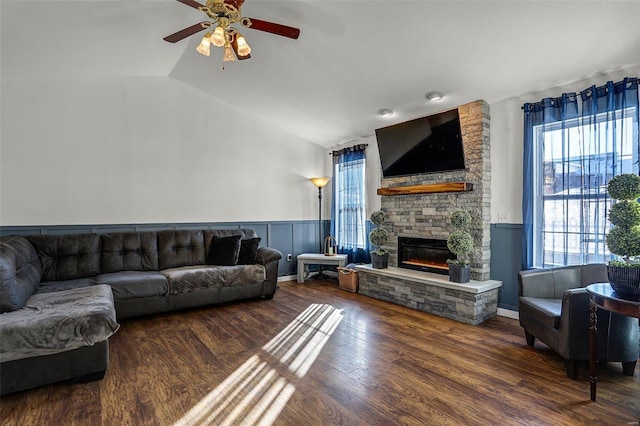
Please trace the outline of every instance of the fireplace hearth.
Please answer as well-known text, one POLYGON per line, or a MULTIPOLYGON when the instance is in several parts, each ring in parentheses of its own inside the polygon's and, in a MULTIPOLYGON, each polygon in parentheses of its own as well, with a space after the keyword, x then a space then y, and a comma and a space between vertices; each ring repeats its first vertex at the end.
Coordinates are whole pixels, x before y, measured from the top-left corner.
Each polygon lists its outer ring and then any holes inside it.
POLYGON ((455 255, 448 249, 446 240, 421 238, 398 237, 398 267, 447 275, 449 270, 448 266, 447 259, 454 259, 455 255))

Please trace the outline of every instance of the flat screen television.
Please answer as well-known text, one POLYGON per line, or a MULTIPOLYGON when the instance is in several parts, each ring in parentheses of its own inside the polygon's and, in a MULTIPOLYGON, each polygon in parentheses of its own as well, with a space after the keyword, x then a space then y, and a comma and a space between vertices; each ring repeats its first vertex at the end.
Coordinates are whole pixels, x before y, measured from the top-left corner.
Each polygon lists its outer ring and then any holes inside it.
POLYGON ((465 169, 463 145, 458 109, 443 112, 382 128, 376 130, 376 137, 384 177, 390 177, 448 171, 465 169))

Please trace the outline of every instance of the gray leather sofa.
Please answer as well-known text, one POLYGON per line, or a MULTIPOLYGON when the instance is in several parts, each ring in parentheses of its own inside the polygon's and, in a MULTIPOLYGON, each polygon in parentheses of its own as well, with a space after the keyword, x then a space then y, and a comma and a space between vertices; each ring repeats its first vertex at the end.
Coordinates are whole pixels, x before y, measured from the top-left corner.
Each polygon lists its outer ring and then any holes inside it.
MULTIPOLYGON (((608 281, 606 264, 589 264, 578 266, 570 266, 542 269, 536 269, 519 272, 519 323, 524 328, 527 344, 533 347, 536 337, 565 359, 567 376, 576 379, 578 372, 578 363, 589 361, 589 297, 585 287, 593 283, 608 281)), ((637 319, 616 314, 598 308, 597 315, 598 362, 622 362, 624 374, 632 376, 640 353, 640 333, 637 319)))
POLYGON ((117 320, 139 316, 253 298, 272 299, 276 291, 278 263, 282 256, 278 250, 259 246, 260 240, 252 229, 226 230, 169 230, 165 231, 97 234, 12 236, 0 239, 0 395, 62 380, 92 380, 102 378, 108 365, 108 337, 118 330, 117 320), (72 307, 79 311, 72 315, 78 323, 62 334, 55 321, 66 324, 72 307))

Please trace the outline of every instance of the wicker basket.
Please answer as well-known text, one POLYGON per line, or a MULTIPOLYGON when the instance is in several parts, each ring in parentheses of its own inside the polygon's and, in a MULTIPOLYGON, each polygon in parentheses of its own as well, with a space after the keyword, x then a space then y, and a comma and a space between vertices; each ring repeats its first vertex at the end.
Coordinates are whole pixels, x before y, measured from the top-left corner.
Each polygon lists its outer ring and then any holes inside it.
POLYGON ((356 293, 358 290, 358 273, 356 270, 340 267, 338 268, 339 284, 339 288, 345 290, 356 293))

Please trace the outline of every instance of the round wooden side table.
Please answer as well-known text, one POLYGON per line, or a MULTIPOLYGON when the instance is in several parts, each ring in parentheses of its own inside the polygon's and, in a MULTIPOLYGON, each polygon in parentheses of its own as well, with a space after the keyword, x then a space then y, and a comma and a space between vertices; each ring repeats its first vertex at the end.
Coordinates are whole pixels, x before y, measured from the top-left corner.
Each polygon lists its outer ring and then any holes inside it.
POLYGON ((590 297, 589 345, 589 369, 590 391, 591 400, 596 402, 596 393, 597 379, 596 375, 597 353, 597 341, 596 337, 597 329, 597 308, 599 308, 615 313, 640 319, 640 297, 623 297, 614 291, 609 283, 596 283, 585 287, 590 297))

